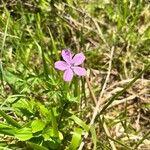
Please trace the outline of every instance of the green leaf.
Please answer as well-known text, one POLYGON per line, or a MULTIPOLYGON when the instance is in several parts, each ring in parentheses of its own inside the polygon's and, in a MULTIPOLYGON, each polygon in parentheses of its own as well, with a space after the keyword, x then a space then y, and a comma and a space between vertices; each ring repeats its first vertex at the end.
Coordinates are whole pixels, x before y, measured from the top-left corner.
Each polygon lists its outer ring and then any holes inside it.
POLYGON ((33 137, 32 134, 32 130, 29 128, 21 128, 23 129, 16 130, 15 137, 21 141, 26 141, 32 138, 33 137))
POLYGON ((73 121, 85 130, 85 131, 89 131, 89 126, 85 124, 87 123, 84 123, 81 119, 74 115, 73 114, 70 118, 73 120, 75 120, 73 121))
POLYGON ((73 134, 70 146, 68 147, 72 150, 76 150, 79 145, 81 141, 82 129, 80 128, 75 128, 73 134))
POLYGON ((47 140, 51 137, 53 136, 53 132, 52 128, 48 128, 44 129, 44 131, 42 132, 42 136, 43 136, 45 140, 47 140))
POLYGON ((0 149, 3 150, 13 150, 5 147, 7 146, 4 147, 0 146, 0 149))
POLYGON ((32 129, 32 132, 35 133, 44 129, 45 125, 46 125, 45 122, 44 122, 41 120, 34 120, 31 125, 32 129))
POLYGON ((55 137, 59 137, 58 126, 57 119, 56 121, 56 116, 54 114, 54 109, 51 108, 51 117, 52 121, 51 119, 52 123, 53 133, 55 137))
POLYGON ((11 84, 14 85, 18 84, 18 82, 23 82, 23 79, 20 77, 22 76, 20 76, 17 74, 16 74, 13 72, 6 70, 4 75, 6 75, 4 77, 5 81, 11 85, 11 84))
POLYGON ((59 139, 62 140, 63 140, 63 135, 60 131, 59 133, 59 139))
MULTIPOLYGON (((42 134, 45 140, 49 140, 51 137, 55 137, 56 135, 54 133, 52 128, 50 127, 46 129, 42 132, 42 134)), ((59 136, 58 134, 59 140, 61 140, 62 142, 63 138, 63 134, 62 133, 58 131, 59 136)))
POLYGON ((52 138, 48 140, 43 142, 43 146, 45 146, 53 150, 60 150, 61 141, 60 140, 55 138, 52 138))
POLYGON ((29 143, 29 146, 35 150, 48 150, 46 147, 42 146, 39 145, 31 142, 27 142, 28 145, 29 143))
POLYGON ((18 109, 22 111, 23 110, 25 110, 29 112, 29 113, 33 113, 33 109, 35 104, 34 103, 33 101, 30 101, 26 99, 22 98, 18 100, 19 101, 14 104, 13 103, 13 107, 18 109))
POLYGON ((79 99, 80 101, 79 96, 75 97, 69 93, 67 93, 67 99, 68 101, 74 103, 72 102, 77 103, 79 103, 79 99))
POLYGON ((50 119, 50 113, 46 107, 40 103, 37 103, 37 104, 39 111, 42 115, 43 116, 49 119, 50 119))
POLYGON ((6 125, 8 124, 0 123, 0 134, 10 135, 14 135, 16 130, 17 129, 10 126, 6 125))

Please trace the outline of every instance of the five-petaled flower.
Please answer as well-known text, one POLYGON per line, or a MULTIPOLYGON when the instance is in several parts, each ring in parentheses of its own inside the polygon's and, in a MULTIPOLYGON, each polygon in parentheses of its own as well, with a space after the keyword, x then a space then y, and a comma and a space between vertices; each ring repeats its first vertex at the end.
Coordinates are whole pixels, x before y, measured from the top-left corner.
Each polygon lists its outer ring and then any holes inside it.
POLYGON ((70 50, 66 49, 67 50, 62 50, 62 53, 61 54, 64 61, 59 61, 55 62, 55 68, 59 70, 64 71, 63 79, 66 81, 71 81, 73 77, 73 75, 84 76, 86 75, 86 70, 83 68, 78 65, 80 65, 84 62, 85 58, 84 54, 83 53, 79 53, 73 56, 73 55, 70 50))

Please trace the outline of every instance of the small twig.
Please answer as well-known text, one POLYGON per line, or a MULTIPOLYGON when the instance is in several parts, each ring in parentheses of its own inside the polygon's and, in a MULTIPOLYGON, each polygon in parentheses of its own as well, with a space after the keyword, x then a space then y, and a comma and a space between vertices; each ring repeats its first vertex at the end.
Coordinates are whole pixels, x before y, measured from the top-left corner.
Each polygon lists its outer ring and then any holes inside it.
POLYGON ((140 116, 141 118, 140 110, 137 116, 137 118, 135 122, 136 131, 138 132, 140 129, 140 116))

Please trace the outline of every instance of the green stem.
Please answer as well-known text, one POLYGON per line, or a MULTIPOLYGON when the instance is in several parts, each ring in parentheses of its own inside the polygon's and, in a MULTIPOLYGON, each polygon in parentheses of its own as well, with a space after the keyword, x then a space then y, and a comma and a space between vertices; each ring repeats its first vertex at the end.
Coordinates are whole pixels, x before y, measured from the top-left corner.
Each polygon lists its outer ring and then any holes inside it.
POLYGON ((74 96, 80 98, 80 83, 78 78, 76 76, 74 79, 74 88, 75 86, 74 92, 74 96))
POLYGON ((54 115, 53 109, 51 108, 52 124, 53 132, 53 133, 57 138, 59 136, 58 129, 58 125, 56 119, 54 115))

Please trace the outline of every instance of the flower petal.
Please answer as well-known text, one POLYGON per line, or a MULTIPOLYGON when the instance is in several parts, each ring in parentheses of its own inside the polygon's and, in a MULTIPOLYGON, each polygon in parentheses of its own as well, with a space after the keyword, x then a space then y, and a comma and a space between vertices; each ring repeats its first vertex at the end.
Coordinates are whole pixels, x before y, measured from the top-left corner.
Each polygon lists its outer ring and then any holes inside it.
POLYGON ((85 58, 84 54, 83 53, 80 53, 76 54, 73 58, 72 63, 75 65, 80 65, 84 62, 85 58))
POLYGON ((72 67, 73 70, 75 74, 77 74, 79 76, 85 76, 86 74, 86 70, 84 68, 80 67, 72 67))
POLYGON ((59 61, 55 62, 55 65, 54 65, 56 69, 64 71, 65 70, 70 66, 64 61, 59 61))
POLYGON ((73 56, 70 50, 66 49, 64 50, 62 50, 62 54, 61 54, 64 60, 69 64, 71 64, 72 60, 72 56, 73 56))
POLYGON ((71 81, 73 77, 73 71, 69 68, 66 70, 65 71, 63 77, 64 80, 67 81, 71 81))

